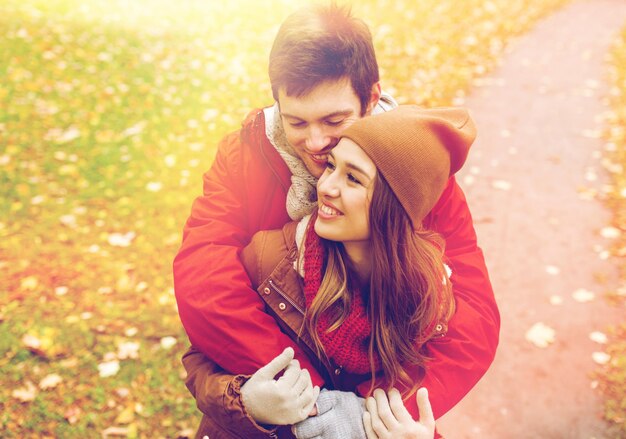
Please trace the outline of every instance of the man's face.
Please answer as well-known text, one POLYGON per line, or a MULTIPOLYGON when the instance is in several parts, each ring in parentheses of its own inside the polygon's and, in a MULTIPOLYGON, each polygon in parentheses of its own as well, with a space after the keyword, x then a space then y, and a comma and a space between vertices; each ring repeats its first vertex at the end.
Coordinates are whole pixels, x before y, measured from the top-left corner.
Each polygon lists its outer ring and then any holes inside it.
POLYGON ((329 151, 336 145, 342 132, 355 121, 361 117, 361 107, 360 102, 348 79, 328 80, 319 85, 308 94, 301 97, 289 97, 282 88, 278 92, 280 112, 287 140, 313 176, 319 178, 324 171, 329 151))

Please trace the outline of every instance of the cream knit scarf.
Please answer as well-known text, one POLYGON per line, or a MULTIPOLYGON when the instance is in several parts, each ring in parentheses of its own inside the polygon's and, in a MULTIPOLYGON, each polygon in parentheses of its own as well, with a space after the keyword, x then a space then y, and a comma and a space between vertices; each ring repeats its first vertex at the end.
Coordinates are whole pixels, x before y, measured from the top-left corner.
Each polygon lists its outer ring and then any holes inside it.
POLYGON ((316 189, 317 179, 310 174, 302 161, 298 157, 286 138, 281 119, 277 102, 272 107, 268 107, 264 109, 266 135, 270 142, 275 148, 287 165, 291 173, 291 184, 287 196, 287 212, 292 220, 298 220, 311 213, 317 204, 317 200, 316 189))
MULTIPOLYGON (((299 158, 287 140, 285 134, 277 102, 272 106, 264 109, 265 125, 265 132, 268 139, 283 159, 291 172, 291 184, 287 196, 286 207, 291 220, 298 220, 313 212, 317 204, 317 198, 316 189, 317 179, 310 174, 304 164, 299 158)), ((373 112, 375 114, 392 109, 398 105, 391 96, 383 92, 380 99, 373 112)))

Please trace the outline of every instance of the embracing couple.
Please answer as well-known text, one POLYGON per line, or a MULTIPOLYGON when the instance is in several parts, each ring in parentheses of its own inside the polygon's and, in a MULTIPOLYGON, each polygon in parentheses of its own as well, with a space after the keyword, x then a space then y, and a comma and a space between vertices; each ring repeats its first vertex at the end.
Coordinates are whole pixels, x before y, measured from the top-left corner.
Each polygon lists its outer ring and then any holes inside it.
POLYGON ((175 288, 180 316, 192 344, 183 358, 188 386, 204 416, 196 437, 223 438, 406 438, 429 439, 435 435, 435 420, 459 402, 484 374, 494 358, 499 332, 499 315, 466 200, 453 175, 463 166, 477 131, 466 109, 400 106, 382 91, 371 35, 366 25, 335 5, 297 11, 281 25, 270 54, 269 71, 275 105, 250 113, 240 130, 227 136, 220 144, 213 166, 204 176, 204 194, 195 200, 174 265, 175 288))

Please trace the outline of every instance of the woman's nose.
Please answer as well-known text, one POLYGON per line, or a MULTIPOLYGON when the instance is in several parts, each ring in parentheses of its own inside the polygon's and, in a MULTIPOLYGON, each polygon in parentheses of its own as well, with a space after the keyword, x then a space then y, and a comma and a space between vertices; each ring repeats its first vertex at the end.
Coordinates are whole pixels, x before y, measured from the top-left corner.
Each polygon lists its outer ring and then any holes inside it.
POLYGON ((334 173, 327 175, 323 175, 318 182, 318 195, 321 196, 335 197, 339 196, 340 192, 337 180, 334 173))

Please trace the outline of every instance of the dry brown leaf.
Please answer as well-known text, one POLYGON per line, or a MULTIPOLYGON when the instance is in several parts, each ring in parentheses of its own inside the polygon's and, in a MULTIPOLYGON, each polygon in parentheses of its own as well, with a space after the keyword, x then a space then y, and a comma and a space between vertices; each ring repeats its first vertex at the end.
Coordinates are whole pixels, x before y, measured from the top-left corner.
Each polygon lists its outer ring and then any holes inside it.
POLYGON ((134 405, 129 405, 123 410, 119 413, 115 420, 116 425, 117 424, 128 424, 134 421, 135 418, 134 405))
POLYGON ((74 424, 79 421, 80 416, 82 413, 80 408, 76 406, 72 406, 65 410, 63 417, 67 420, 68 424, 74 424))
POLYGON ((21 289, 31 291, 36 289, 39 284, 39 283, 38 279, 34 276, 29 276, 22 279, 20 285, 21 289))
POLYGON ((610 239, 615 239, 621 236, 621 231, 618 229, 614 227, 605 227, 600 230, 600 235, 605 238, 610 239))
POLYGON ((579 288, 571 294, 575 301, 582 303, 590 302, 590 301, 594 300, 595 296, 596 295, 592 292, 583 288, 579 288))
POLYGON ((190 428, 186 428, 177 432, 177 434, 176 434, 178 439, 189 439, 195 436, 195 430, 190 428))
POLYGON ((161 347, 166 350, 171 348, 178 342, 175 338, 170 336, 166 336, 166 337, 161 338, 160 343, 161 347))
POLYGON ((563 302, 563 298, 560 296, 556 295, 552 295, 550 298, 550 303, 553 305, 561 305, 563 302))
POLYGON ((110 427, 102 431, 102 439, 106 439, 110 437, 127 437, 129 434, 129 428, 127 427, 110 427))
POLYGON ((25 334, 22 338, 22 342, 25 346, 27 348, 30 350, 39 350, 41 347, 41 343, 40 339, 33 335, 29 334, 25 334))
POLYGON ((117 358, 121 360, 128 359, 136 359, 140 356, 138 354, 140 346, 139 342, 126 341, 118 344, 117 358))
POLYGON ((603 333, 598 331, 593 331, 595 332, 590 333, 589 338, 593 341, 600 344, 606 344, 608 341, 607 335, 603 333))
POLYGON ((100 377, 108 377, 116 375, 120 371, 120 366, 118 361, 114 360, 115 361, 109 361, 98 364, 98 369, 100 377))
POLYGON ((556 266, 550 265, 549 265, 545 267, 546 273, 550 274, 551 275, 559 275, 560 273, 560 268, 556 266))
POLYGON ((555 332, 553 329, 541 322, 536 323, 527 331, 525 336, 526 340, 538 347, 544 348, 555 341, 555 332))
POLYGON ((26 380, 24 387, 13 390, 12 395, 13 398, 17 399, 21 402, 30 402, 34 400, 37 394, 37 389, 32 382, 26 380))
POLYGON ((601 365, 605 365, 606 364, 610 361, 611 357, 610 355, 604 352, 595 352, 593 353, 592 354, 592 358, 594 362, 601 365))
POLYGON ((504 191, 508 191, 510 190, 512 186, 510 182, 503 180, 496 180, 492 182, 492 187, 495 189, 504 191))
POLYGON ((62 378, 57 374, 49 374, 41 380, 39 384, 39 388, 42 390, 47 390, 55 387, 62 382, 62 378))

